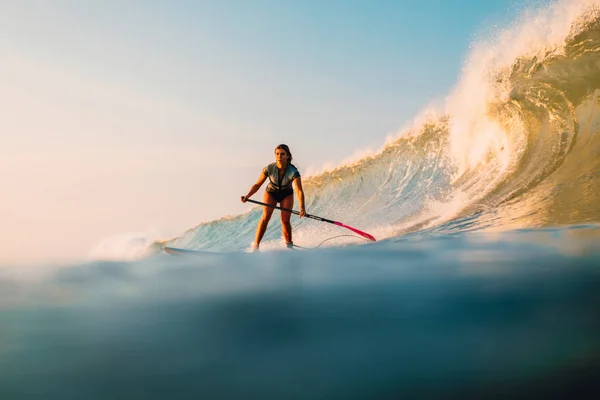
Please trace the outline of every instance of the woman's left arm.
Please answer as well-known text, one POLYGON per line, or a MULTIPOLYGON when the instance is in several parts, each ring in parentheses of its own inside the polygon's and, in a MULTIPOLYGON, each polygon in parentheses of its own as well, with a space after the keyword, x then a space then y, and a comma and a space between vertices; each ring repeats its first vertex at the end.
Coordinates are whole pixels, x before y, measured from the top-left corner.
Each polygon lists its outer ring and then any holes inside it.
POLYGON ((297 196, 300 204, 300 217, 302 217, 306 214, 305 209, 305 198, 302 185, 301 178, 297 177, 294 181, 296 188, 297 192, 297 196))

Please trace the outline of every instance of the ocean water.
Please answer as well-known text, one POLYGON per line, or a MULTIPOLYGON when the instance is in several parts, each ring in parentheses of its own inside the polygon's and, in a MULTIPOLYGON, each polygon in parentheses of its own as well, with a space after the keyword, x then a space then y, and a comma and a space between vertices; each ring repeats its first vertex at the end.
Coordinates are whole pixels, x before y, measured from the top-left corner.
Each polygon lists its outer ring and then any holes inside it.
POLYGON ((444 112, 426 110, 413 127, 388 142, 379 153, 304 179, 308 213, 343 222, 373 234, 379 241, 370 243, 338 227, 308 219, 293 219, 294 242, 306 249, 284 250, 276 211, 259 253, 247 253, 262 209, 201 224, 173 238, 152 243, 132 242, 126 260, 97 260, 82 264, 0 269, 0 398, 96 399, 117 398, 483 398, 600 398, 600 0, 560 1, 526 15, 488 41, 474 43, 454 90, 448 96, 444 112), (164 245, 216 252, 190 257, 172 257, 161 251, 164 245))

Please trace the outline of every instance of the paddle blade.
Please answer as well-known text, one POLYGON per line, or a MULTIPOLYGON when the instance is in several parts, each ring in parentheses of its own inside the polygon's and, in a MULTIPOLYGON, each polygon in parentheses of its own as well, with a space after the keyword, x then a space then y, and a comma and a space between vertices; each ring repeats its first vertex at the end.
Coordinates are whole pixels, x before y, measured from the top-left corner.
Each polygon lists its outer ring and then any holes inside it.
POLYGON ((350 226, 344 224, 340 222, 334 222, 335 225, 343 227, 352 231, 363 237, 372 241, 376 241, 376 239, 371 235, 365 232, 359 230, 350 226))

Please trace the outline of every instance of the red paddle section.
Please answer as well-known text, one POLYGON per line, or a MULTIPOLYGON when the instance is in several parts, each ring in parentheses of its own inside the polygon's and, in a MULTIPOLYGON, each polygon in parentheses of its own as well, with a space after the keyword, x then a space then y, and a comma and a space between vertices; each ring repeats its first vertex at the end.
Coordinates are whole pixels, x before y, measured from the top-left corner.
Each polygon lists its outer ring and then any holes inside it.
POLYGON ((352 231, 372 241, 376 241, 376 239, 371 235, 365 232, 359 230, 350 226, 344 224, 340 222, 334 222, 335 225, 343 227, 352 231))

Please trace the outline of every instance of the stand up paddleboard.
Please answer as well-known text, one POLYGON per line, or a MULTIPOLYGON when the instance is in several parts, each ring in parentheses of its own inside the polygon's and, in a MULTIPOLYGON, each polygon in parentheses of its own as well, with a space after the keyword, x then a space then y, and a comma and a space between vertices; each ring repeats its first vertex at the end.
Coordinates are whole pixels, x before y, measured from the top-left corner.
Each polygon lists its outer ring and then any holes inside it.
POLYGON ((196 250, 177 248, 165 246, 163 250, 169 254, 176 256, 189 255, 212 255, 223 254, 225 253, 214 252, 208 251, 196 250))
MULTIPOLYGON (((370 241, 376 241, 375 237, 370 234, 340 222, 327 219, 318 216, 307 214, 305 214, 304 217, 332 224, 349 230, 370 241)), ((213 252, 209 251, 195 250, 177 248, 165 246, 162 248, 169 254, 178 256, 185 255, 204 255, 227 254, 225 253, 213 252)), ((292 213, 297 215, 301 215, 298 211, 280 207, 249 199, 245 199, 245 201, 268 207, 292 213)))

